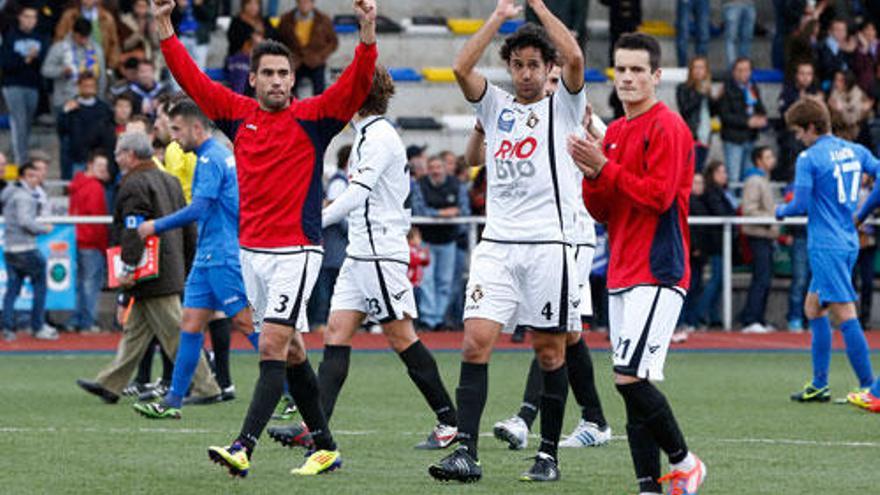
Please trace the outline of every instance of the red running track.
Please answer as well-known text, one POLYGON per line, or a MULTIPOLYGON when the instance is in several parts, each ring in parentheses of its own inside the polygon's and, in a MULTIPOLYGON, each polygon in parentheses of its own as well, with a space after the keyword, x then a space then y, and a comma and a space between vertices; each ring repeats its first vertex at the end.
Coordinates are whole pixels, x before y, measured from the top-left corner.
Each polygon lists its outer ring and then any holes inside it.
MULTIPOLYGON (((690 350, 785 351, 809 350, 811 337, 808 332, 797 334, 778 332, 763 335, 745 334, 738 332, 699 332, 691 334, 685 344, 673 344, 672 349, 690 350)), ((105 351, 114 351, 120 338, 120 333, 81 334, 63 333, 58 341, 39 341, 24 332, 19 332, 15 342, 0 342, 0 352, 105 351)), ((419 335, 427 347, 436 350, 460 350, 462 332, 441 332, 436 333, 423 333, 419 335)), ((383 336, 362 333, 355 336, 353 347, 360 350, 386 350, 388 346, 383 336)), ((586 342, 593 350, 609 349, 606 333, 586 332, 586 342)), ((509 335, 502 335, 495 348, 505 350, 525 350, 530 348, 528 342, 521 344, 511 343, 509 335)), ((321 334, 304 334, 308 349, 320 349, 322 345, 321 334)), ((243 335, 233 334, 233 349, 246 350, 251 347, 243 335)), ((866 332, 870 349, 880 349, 880 332, 866 332)), ((834 349, 843 349, 843 342, 839 332, 834 333, 834 349)))

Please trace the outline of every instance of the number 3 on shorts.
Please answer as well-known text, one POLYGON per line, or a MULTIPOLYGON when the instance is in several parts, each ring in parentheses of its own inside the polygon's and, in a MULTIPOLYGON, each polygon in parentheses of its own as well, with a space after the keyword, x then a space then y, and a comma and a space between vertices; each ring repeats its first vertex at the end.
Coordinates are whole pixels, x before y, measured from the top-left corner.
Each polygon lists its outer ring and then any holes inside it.
POLYGON ((279 307, 275 308, 273 311, 277 313, 283 313, 287 311, 289 299, 290 299, 288 295, 281 294, 280 298, 279 307))

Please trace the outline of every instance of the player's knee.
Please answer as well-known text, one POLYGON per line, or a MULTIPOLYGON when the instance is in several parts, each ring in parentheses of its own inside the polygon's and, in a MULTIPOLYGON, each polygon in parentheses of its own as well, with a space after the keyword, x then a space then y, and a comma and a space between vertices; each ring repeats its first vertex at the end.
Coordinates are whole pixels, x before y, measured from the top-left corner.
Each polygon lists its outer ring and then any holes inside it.
POLYGON ((462 347, 462 361, 470 363, 487 363, 491 352, 491 345, 483 340, 474 338, 469 338, 466 334, 462 347))
POLYGON ((542 370, 550 371, 555 370, 564 365, 565 361, 565 354, 549 350, 549 348, 541 351, 536 351, 536 355, 539 365, 542 370))
POLYGON ((383 332, 388 340, 389 345, 395 352, 399 353, 405 350, 418 340, 417 336, 410 320, 399 320, 382 325, 383 332))
POLYGON ((299 346, 290 345, 287 350, 287 356, 286 360, 289 365, 297 365, 301 364, 306 361, 307 357, 305 349, 299 346))
POLYGON ((232 319, 233 329, 243 334, 248 335, 255 331, 252 314, 250 310, 244 310, 236 314, 232 319))
POLYGON ((616 386, 625 385, 636 383, 643 380, 642 379, 634 376, 626 375, 618 373, 614 373, 614 382, 616 386))
POLYGON ((259 342, 259 352, 261 360, 285 360, 288 353, 287 346, 287 339, 282 335, 272 332, 263 332, 259 342))

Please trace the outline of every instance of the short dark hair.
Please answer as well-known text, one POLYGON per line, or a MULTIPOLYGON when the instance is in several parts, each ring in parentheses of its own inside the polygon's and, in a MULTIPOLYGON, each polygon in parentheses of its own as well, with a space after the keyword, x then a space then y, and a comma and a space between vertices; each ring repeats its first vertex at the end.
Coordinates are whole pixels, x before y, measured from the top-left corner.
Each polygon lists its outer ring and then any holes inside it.
POLYGON ((370 115, 382 115, 386 113, 388 109, 388 104, 395 91, 394 81, 384 66, 377 64, 374 71, 371 88, 364 102, 358 111, 358 114, 363 117, 370 115))
POLYGON ((173 107, 178 103, 189 98, 184 92, 180 91, 181 92, 170 92, 161 94, 157 99, 157 102, 159 106, 164 113, 169 114, 173 107))
POLYGON ((829 132, 831 128, 831 120, 830 113, 826 105, 823 103, 811 98, 802 98, 795 103, 786 111, 784 116, 787 127, 797 126, 807 131, 811 123, 818 134, 825 134, 829 132))
POLYGON ((78 17, 75 21, 73 25, 72 31, 77 34, 81 36, 90 36, 92 32, 92 26, 91 22, 87 19, 83 17, 78 17))
POLYGON ((529 22, 521 26, 512 34, 505 39, 500 51, 500 55, 505 63, 509 63, 511 54, 523 48, 530 47, 537 49, 541 52, 542 60, 547 64, 556 63, 558 56, 557 50, 550 40, 544 28, 539 25, 529 22))
POLYGON ((91 80, 97 82, 97 78, 93 72, 91 71, 83 71, 78 74, 77 83, 78 84, 82 82, 87 80, 91 80))
POLYGON ((86 163, 89 164, 95 161, 97 158, 102 157, 109 161, 109 157, 107 153, 104 149, 100 148, 95 148, 88 153, 86 163))
POLYGON ((127 92, 117 95, 113 100, 114 105, 120 101, 127 101, 132 107, 134 109, 135 100, 133 96, 127 92))
POLYGON ((260 62, 262 57, 268 55, 283 56, 287 58, 290 64, 292 70, 294 66, 292 52, 283 44, 273 40, 264 40, 257 44, 251 52, 250 65, 249 69, 251 73, 255 73, 258 71, 260 62))
POLYGON ((21 179, 27 170, 37 170, 36 164, 32 161, 27 161, 18 167, 18 175, 21 179))
POLYGON ((154 125, 152 120, 149 116, 142 114, 136 114, 131 116, 129 123, 140 122, 144 124, 148 134, 152 130, 154 125))
POLYGON ((168 113, 168 117, 172 119, 179 116, 190 122, 197 121, 206 129, 210 129, 211 124, 211 120, 207 118, 194 101, 187 99, 175 104, 168 113))
POLYGON ((659 69, 661 57, 661 48, 657 40, 652 36, 642 33, 628 33, 621 36, 614 45, 614 52, 621 49, 628 50, 635 50, 646 51, 649 56, 649 63, 651 71, 654 72, 659 69))
POLYGON ((766 151, 771 151, 772 149, 770 146, 763 145, 755 147, 752 151, 751 156, 752 163, 756 165, 758 161, 766 151))

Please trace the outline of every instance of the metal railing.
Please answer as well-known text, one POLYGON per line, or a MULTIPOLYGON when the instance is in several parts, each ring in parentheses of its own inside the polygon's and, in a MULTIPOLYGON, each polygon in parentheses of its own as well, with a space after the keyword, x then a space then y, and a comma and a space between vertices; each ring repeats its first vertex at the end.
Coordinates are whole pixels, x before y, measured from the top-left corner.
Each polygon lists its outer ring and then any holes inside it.
MULTIPOLYGON (((733 321, 732 296, 733 246, 733 227, 743 225, 806 225, 806 217, 790 218, 780 221, 772 217, 690 217, 688 221, 689 225, 710 226, 722 226, 722 259, 723 263, 722 306, 722 322, 725 329, 731 329, 733 321)), ((469 246, 471 253, 477 242, 477 226, 486 223, 486 217, 472 217, 443 218, 423 217, 413 217, 411 222, 415 225, 469 225, 468 234, 469 246)), ((38 222, 54 224, 112 224, 112 216, 46 216, 37 218, 38 222)), ((873 225, 880 225, 880 220, 872 219, 865 223, 873 225)), ((0 225, 6 222, 0 215, 0 225)))

